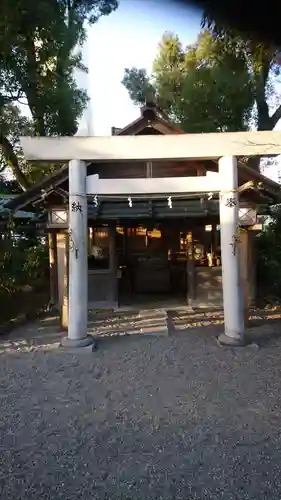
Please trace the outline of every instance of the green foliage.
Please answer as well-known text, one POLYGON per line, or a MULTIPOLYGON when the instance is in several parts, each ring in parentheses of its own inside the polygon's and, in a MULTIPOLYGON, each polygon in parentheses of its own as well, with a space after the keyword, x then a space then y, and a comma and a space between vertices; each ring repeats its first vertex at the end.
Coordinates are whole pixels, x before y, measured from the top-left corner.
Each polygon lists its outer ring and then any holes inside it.
POLYGON ((276 62, 276 57, 280 50, 279 48, 269 43, 260 43, 250 37, 241 36, 237 31, 221 25, 220 23, 206 12, 202 20, 202 26, 207 27, 212 34, 223 46, 227 50, 244 54, 247 64, 250 78, 252 82, 253 94, 256 106, 255 117, 255 125, 258 130, 269 130, 273 129, 281 117, 281 108, 280 97, 275 90, 275 82, 276 78, 280 73, 280 67, 276 62))
POLYGON ((154 94, 154 90, 149 80, 149 77, 145 69, 138 69, 134 67, 130 69, 126 68, 124 72, 124 76, 122 82, 128 91, 131 98, 136 104, 144 104, 149 98, 149 94, 154 94))
POLYGON ((11 167, 22 189, 26 189, 30 183, 21 170, 23 166, 14 149, 13 138, 24 131, 26 125, 32 135, 74 135, 77 129, 78 122, 87 103, 88 97, 85 91, 77 86, 74 76, 74 69, 87 71, 82 62, 81 47, 86 38, 85 25, 95 23, 100 16, 108 14, 117 7, 117 0, 42 0, 35 2, 28 0, 4 0, 1 4, 0 35, 0 118, 0 143, 6 164, 11 167), (31 113, 31 119, 24 125, 22 115, 16 110, 18 127, 13 127, 9 119, 10 106, 25 100, 31 113))
MULTIPOLYGON (((81 48, 86 37, 85 24, 94 24, 102 15, 107 15, 117 8, 117 0, 42 0, 35 2, 31 0, 3 0, 1 4, 0 33, 0 167, 1 180, 0 187, 5 192, 14 192, 14 186, 10 186, 3 173, 10 167, 19 187, 26 191, 32 182, 41 180, 44 175, 56 169, 57 165, 37 165, 35 169, 26 164, 19 145, 19 136, 24 135, 63 135, 70 136, 76 133, 79 120, 88 100, 87 93, 78 87, 74 77, 76 69, 87 71, 83 64, 81 48), (18 104, 26 104, 30 117, 23 116, 18 104)), ((0 297, 2 306, 10 303, 8 298, 14 297, 18 301, 22 299, 21 293, 23 285, 29 285, 35 288, 41 283, 48 289, 48 253, 47 246, 29 234, 16 240, 12 238, 12 234, 8 230, 0 241, 0 297)))
POLYGON ((16 239, 12 237, 11 231, 7 231, 2 237, 0 241, 0 301, 1 305, 0 314, 0 324, 18 316, 24 314, 33 314, 47 306, 49 298, 49 273, 48 250, 47 245, 34 234, 21 234, 21 238, 16 239))
POLYGON ((13 179, 11 180, 6 178, 4 174, 0 172, 0 198, 1 200, 1 195, 20 194, 21 190, 18 185, 17 181, 13 179))
POLYGON ((263 298, 268 302, 276 302, 281 300, 281 207, 274 211, 271 222, 269 222, 257 238, 257 259, 258 281, 258 290, 263 298))
POLYGON ((166 32, 163 36, 158 48, 158 53, 154 61, 153 68, 153 82, 155 87, 159 89, 159 97, 171 102, 173 101, 173 97, 180 94, 185 76, 187 72, 186 55, 179 40, 178 36, 170 32, 166 32))
POLYGON ((4 292, 11 294, 18 292, 26 285, 33 287, 37 286, 48 279, 48 249, 47 245, 42 243, 39 238, 33 238, 33 242, 29 237, 22 238, 15 240, 10 233, 6 234, 0 245, 0 294, 4 292))
POLYGON ((253 90, 246 59, 242 51, 226 50, 222 42, 214 37, 210 31, 204 30, 200 34, 196 43, 184 49, 177 35, 169 32, 165 33, 159 45, 158 52, 153 65, 153 72, 150 79, 144 70, 126 69, 123 82, 128 91, 131 98, 135 103, 143 103, 148 87, 153 88, 153 92, 158 105, 171 119, 179 124, 187 132, 205 132, 229 130, 242 130, 247 129, 253 104, 253 90))
MULTIPOLYGON (((23 171, 26 171, 27 166, 23 156, 19 141, 20 136, 27 135, 32 135, 33 131, 32 123, 30 119, 22 114, 18 105, 10 103, 3 106, 0 116, 0 129, 2 136, 8 138, 10 144, 14 153, 17 157, 18 163, 20 167, 23 171)), ((12 168, 12 162, 5 156, 3 147, 0 151, 0 173, 6 171, 7 165, 12 168)))
POLYGON ((187 132, 241 131, 247 130, 255 125, 260 130, 273 129, 281 116, 281 108, 278 96, 274 95, 274 84, 276 73, 275 54, 277 50, 272 47, 245 40, 237 34, 215 29, 211 25, 201 31, 196 42, 184 49, 177 35, 168 32, 164 34, 158 48, 151 76, 142 69, 127 68, 122 82, 127 89, 132 100, 137 104, 143 103, 149 88, 159 106, 171 120, 177 123, 187 132), (276 108, 272 115, 269 111, 268 100, 276 108))

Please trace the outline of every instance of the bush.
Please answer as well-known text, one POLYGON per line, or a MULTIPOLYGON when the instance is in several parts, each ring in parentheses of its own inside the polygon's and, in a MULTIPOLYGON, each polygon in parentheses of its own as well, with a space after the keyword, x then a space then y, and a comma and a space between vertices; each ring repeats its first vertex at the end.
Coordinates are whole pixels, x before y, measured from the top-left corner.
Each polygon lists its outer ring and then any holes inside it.
POLYGON ((16 241, 10 238, 5 238, 1 245, 0 254, 0 289, 9 293, 13 293, 20 290, 23 285, 35 286, 40 282, 44 281, 48 276, 48 250, 46 244, 43 244, 39 239, 31 245, 28 238, 20 239, 16 241))
POLYGON ((15 240, 8 232, 0 242, 0 287, 1 315, 0 320, 5 320, 15 316, 22 312, 29 312, 28 309, 36 309, 41 299, 38 295, 45 291, 45 295, 49 295, 49 272, 48 249, 47 245, 42 239, 32 236, 22 235, 15 240))
POLYGON ((281 208, 278 207, 274 212, 271 220, 257 238, 257 275, 258 291, 261 299, 262 297, 269 302, 281 302, 281 208))

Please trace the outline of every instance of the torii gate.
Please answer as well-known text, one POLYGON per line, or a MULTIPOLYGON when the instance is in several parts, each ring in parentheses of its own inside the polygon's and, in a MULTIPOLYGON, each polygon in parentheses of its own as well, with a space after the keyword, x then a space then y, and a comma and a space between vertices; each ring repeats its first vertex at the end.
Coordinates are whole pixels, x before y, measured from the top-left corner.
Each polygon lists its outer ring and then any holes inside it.
POLYGON ((251 132, 141 136, 79 137, 44 138, 22 137, 21 142, 25 157, 32 161, 69 161, 69 230, 71 241, 69 256, 69 320, 68 335, 63 344, 70 346, 88 346, 93 340, 87 333, 88 309, 87 248, 87 196, 112 195, 127 195, 128 197, 140 195, 162 194, 168 196, 175 194, 220 192, 219 210, 220 214, 223 300, 225 332, 218 338, 222 344, 236 346, 244 345, 244 321, 241 303, 241 293, 239 284, 238 237, 238 222, 239 198, 237 190, 238 186, 237 156, 281 154, 281 132, 275 131, 267 132, 251 132), (219 166, 218 173, 209 172, 203 177, 152 178, 146 179, 99 179, 97 175, 87 177, 87 162, 103 162, 176 160, 217 159, 219 166))

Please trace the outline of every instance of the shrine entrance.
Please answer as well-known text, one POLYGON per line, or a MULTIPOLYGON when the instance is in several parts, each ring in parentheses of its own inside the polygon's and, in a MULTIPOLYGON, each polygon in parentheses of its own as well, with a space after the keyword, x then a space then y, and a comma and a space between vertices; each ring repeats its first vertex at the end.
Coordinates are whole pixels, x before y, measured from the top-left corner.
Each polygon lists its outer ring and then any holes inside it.
MULTIPOLYGON (((201 220, 197 226, 194 220, 192 231, 190 221, 182 220, 168 220, 155 222, 144 222, 135 226, 129 225, 117 225, 116 230, 116 251, 118 274, 118 297, 119 307, 133 304, 146 305, 150 303, 168 306, 175 305, 187 305, 191 296, 194 300, 198 294, 202 295, 202 290, 198 288, 200 272, 205 271, 211 272, 214 266, 221 275, 220 239, 219 226, 215 224, 204 224, 201 220)), ((210 279, 208 279, 208 287, 211 287, 210 279)))
POLYGON ((118 280, 119 302, 120 306, 135 303, 144 304, 148 302, 162 302, 171 299, 182 302, 186 300, 187 283, 186 276, 186 252, 183 247, 180 228, 170 221, 166 222, 144 223, 134 227, 116 226, 116 248, 118 267, 118 280))

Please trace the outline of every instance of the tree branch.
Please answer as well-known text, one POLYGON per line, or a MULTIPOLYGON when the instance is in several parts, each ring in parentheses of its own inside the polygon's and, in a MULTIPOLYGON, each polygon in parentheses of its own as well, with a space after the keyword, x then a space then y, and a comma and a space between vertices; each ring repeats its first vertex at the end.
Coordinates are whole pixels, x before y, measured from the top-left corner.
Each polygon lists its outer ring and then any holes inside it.
POLYGON ((25 39, 25 43, 27 51, 27 84, 23 89, 26 95, 30 110, 32 114, 34 122, 34 127, 36 131, 39 136, 45 136, 44 109, 42 109, 42 100, 40 94, 39 87, 40 77, 39 72, 38 63, 36 59, 36 50, 34 40, 29 34, 25 39))
POLYGON ((15 102, 19 102, 19 99, 23 97, 24 97, 24 93, 20 90, 18 90, 17 94, 13 94, 11 91, 10 95, 1 95, 1 98, 5 104, 9 104, 15 102))
POLYGON ((277 123, 281 118, 281 103, 270 118, 271 124, 273 129, 277 123))
POLYGON ((269 130, 272 128, 271 124, 271 120, 269 114, 269 107, 267 103, 265 92, 266 85, 268 78, 270 67, 270 62, 266 56, 263 56, 261 63, 261 67, 255 76, 256 82, 256 100, 258 111, 258 130, 269 130))
POLYGON ((272 128, 271 125, 271 120, 269 116, 269 108, 265 98, 265 96, 261 93, 257 96, 256 100, 258 112, 258 130, 269 130, 272 128))
POLYGON ((2 149, 5 158, 8 164, 11 168, 15 176, 18 183, 23 191, 26 191, 30 186, 28 181, 26 177, 19 167, 18 159, 14 151, 13 147, 11 143, 6 136, 5 137, 0 128, 0 146, 2 149))

